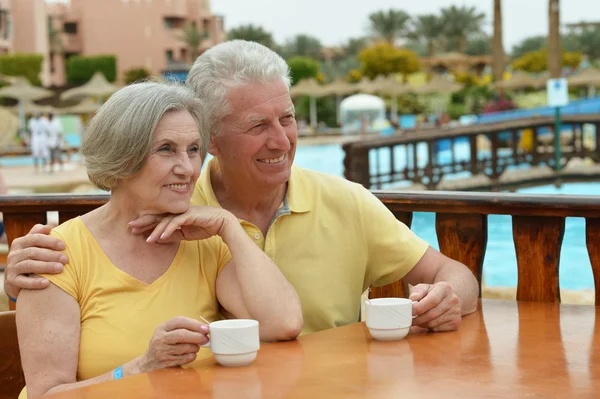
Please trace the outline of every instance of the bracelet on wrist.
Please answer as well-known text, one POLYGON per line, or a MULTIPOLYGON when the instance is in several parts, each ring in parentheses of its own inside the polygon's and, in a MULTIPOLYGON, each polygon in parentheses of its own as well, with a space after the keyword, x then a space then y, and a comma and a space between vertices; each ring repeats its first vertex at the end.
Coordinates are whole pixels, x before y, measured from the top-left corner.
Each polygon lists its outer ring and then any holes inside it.
POLYGON ((123 377, 123 368, 122 366, 118 366, 113 372, 113 379, 117 380, 123 377))

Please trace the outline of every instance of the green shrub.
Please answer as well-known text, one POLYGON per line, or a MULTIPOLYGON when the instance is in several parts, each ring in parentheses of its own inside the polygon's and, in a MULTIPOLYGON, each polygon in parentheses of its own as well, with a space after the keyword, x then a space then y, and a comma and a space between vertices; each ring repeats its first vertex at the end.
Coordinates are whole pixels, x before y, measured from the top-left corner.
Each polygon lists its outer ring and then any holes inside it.
POLYGON ((125 84, 130 84, 140 80, 146 79, 146 78, 150 77, 150 73, 147 69, 143 68, 133 68, 133 69, 126 70, 124 74, 124 78, 125 84))
POLYGON ((90 80, 94 73, 99 71, 102 72, 108 81, 113 82, 116 80, 117 72, 117 60, 115 55, 101 55, 99 56, 73 56, 68 59, 66 67, 67 83, 78 85, 83 84, 90 80))
POLYGON ((310 78, 317 78, 320 68, 319 62, 309 57, 298 56, 290 58, 287 62, 290 69, 292 80, 292 85, 294 85, 303 79, 310 78))
POLYGON ((42 63, 44 58, 42 55, 34 54, 18 54, 0 55, 0 73, 9 76, 21 76, 27 78, 32 84, 37 85, 41 84, 39 77, 42 67, 42 63))

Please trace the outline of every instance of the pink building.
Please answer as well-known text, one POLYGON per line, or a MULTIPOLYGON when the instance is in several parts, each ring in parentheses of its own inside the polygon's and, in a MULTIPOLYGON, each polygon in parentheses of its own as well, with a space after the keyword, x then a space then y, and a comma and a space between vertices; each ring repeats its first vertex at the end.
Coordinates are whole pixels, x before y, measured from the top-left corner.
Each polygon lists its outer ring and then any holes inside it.
POLYGON ((49 62, 48 27, 45 0, 0 0, 0 53, 9 53, 13 52, 26 53, 34 53, 43 55, 45 58, 40 79, 44 85, 50 84, 49 62))
MULTIPOLYGON (((48 4, 48 19, 51 24, 49 31, 50 55, 50 67, 53 85, 63 85, 65 60, 72 55, 90 55, 113 54, 117 56, 118 70, 118 79, 122 81, 124 70, 145 67, 154 75, 159 75, 165 71, 172 70, 183 64, 189 64, 193 61, 191 55, 193 51, 182 38, 184 26, 191 25, 202 33, 202 40, 197 50, 198 54, 225 39, 222 18, 211 14, 209 0, 71 0, 69 4, 48 4)), ((21 2, 38 0, 17 0, 21 2)))

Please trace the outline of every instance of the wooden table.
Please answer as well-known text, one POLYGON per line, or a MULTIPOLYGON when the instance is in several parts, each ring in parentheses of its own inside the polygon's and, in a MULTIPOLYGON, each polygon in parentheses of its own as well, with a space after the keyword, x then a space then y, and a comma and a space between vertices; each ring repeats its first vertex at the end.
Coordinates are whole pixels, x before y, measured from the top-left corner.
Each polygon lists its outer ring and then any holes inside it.
POLYGON ((596 323, 600 307, 543 303, 484 300, 479 312, 464 318, 459 331, 450 333, 429 333, 411 334, 401 341, 388 343, 373 341, 365 325, 359 323, 300 337, 297 341, 262 345, 254 365, 244 368, 230 369, 217 366, 213 359, 208 359, 198 369, 169 369, 135 376, 50 396, 63 399, 116 398, 360 398, 586 398, 600 398, 600 321, 596 323))

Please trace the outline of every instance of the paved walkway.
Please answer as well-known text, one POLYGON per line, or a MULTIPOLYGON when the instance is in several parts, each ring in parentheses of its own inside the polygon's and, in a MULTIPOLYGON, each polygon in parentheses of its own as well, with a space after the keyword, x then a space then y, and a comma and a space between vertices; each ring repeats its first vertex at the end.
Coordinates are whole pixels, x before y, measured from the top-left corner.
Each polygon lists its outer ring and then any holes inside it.
POLYGON ((57 169, 54 173, 44 172, 36 172, 32 166, 12 167, 0 168, 0 173, 2 173, 9 193, 16 194, 41 193, 58 192, 71 192, 76 188, 82 185, 91 185, 84 166, 79 163, 66 163, 61 170, 57 169))

